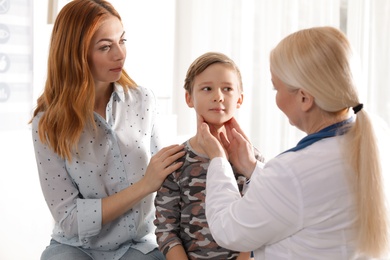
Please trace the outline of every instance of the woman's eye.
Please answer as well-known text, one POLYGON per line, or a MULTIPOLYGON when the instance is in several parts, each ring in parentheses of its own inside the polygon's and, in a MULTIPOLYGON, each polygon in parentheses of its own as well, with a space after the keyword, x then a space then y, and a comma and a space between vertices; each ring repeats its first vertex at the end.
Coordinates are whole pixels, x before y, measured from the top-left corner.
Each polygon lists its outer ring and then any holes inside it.
POLYGON ((99 50, 106 51, 110 49, 110 45, 105 45, 99 48, 101 49, 99 50))

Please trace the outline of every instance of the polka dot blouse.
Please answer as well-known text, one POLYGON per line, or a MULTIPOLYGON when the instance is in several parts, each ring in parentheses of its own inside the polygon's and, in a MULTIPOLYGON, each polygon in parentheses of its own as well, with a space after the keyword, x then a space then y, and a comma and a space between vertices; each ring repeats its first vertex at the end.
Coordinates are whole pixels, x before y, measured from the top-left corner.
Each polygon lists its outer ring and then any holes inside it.
POLYGON ((120 218, 103 226, 101 222, 102 216, 101 199, 116 193, 140 180, 143 176, 151 156, 161 148, 156 124, 157 110, 155 97, 151 90, 142 87, 138 87, 125 92, 120 85, 115 85, 115 89, 107 106, 105 119, 95 113, 94 117, 97 128, 85 128, 80 138, 77 152, 73 152, 71 161, 62 159, 47 146, 41 143, 38 134, 38 123, 42 114, 38 114, 33 120, 32 133, 36 159, 42 191, 55 222, 52 237, 58 242, 81 247, 96 259, 118 259, 131 247, 136 248, 145 253, 150 251, 157 246, 154 231, 154 194, 147 196, 120 218))

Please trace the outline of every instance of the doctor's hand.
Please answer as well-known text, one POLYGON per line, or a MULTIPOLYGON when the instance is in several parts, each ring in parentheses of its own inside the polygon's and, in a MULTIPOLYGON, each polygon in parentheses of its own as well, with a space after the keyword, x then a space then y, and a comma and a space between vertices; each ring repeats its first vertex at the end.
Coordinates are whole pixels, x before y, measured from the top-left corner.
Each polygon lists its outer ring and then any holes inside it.
POLYGON ((232 119, 225 123, 225 127, 227 136, 221 134, 220 137, 221 142, 224 148, 227 152, 229 160, 237 170, 239 172, 249 179, 256 165, 257 161, 255 157, 254 148, 249 139, 244 133, 237 122, 233 117, 232 119))
POLYGON ((204 121, 202 117, 198 115, 197 117, 198 121, 198 125, 197 123, 199 137, 198 142, 201 147, 210 159, 210 160, 216 157, 222 157, 227 158, 226 153, 222 145, 218 139, 218 135, 215 130, 215 129, 209 127, 209 125, 205 122, 204 121))

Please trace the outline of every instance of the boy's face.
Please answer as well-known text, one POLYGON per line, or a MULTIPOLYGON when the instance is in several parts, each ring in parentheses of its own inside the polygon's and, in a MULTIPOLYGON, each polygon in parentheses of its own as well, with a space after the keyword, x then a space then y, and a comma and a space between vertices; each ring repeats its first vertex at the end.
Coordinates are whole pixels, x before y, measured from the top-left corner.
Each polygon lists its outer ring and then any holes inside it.
POLYGON ((193 91, 191 95, 186 91, 186 101, 189 107, 194 107, 196 113, 203 117, 206 122, 215 126, 221 126, 233 117, 237 109, 242 103, 243 99, 243 95, 239 87, 239 81, 238 76, 235 70, 228 66, 220 63, 215 63, 206 68, 204 71, 195 77, 194 82, 193 91))

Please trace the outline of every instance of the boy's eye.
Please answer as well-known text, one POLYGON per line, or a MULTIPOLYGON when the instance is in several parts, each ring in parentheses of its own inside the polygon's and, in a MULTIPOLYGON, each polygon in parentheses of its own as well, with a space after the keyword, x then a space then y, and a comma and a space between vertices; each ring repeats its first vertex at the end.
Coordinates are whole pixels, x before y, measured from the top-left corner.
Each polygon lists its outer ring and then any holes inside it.
POLYGON ((203 87, 202 90, 206 91, 210 91, 212 89, 209 87, 203 87))
POLYGON ((223 90, 228 92, 234 90, 230 87, 224 87, 224 89, 223 90))
POLYGON ((120 44, 126 44, 124 43, 128 40, 124 38, 120 40, 120 44))

